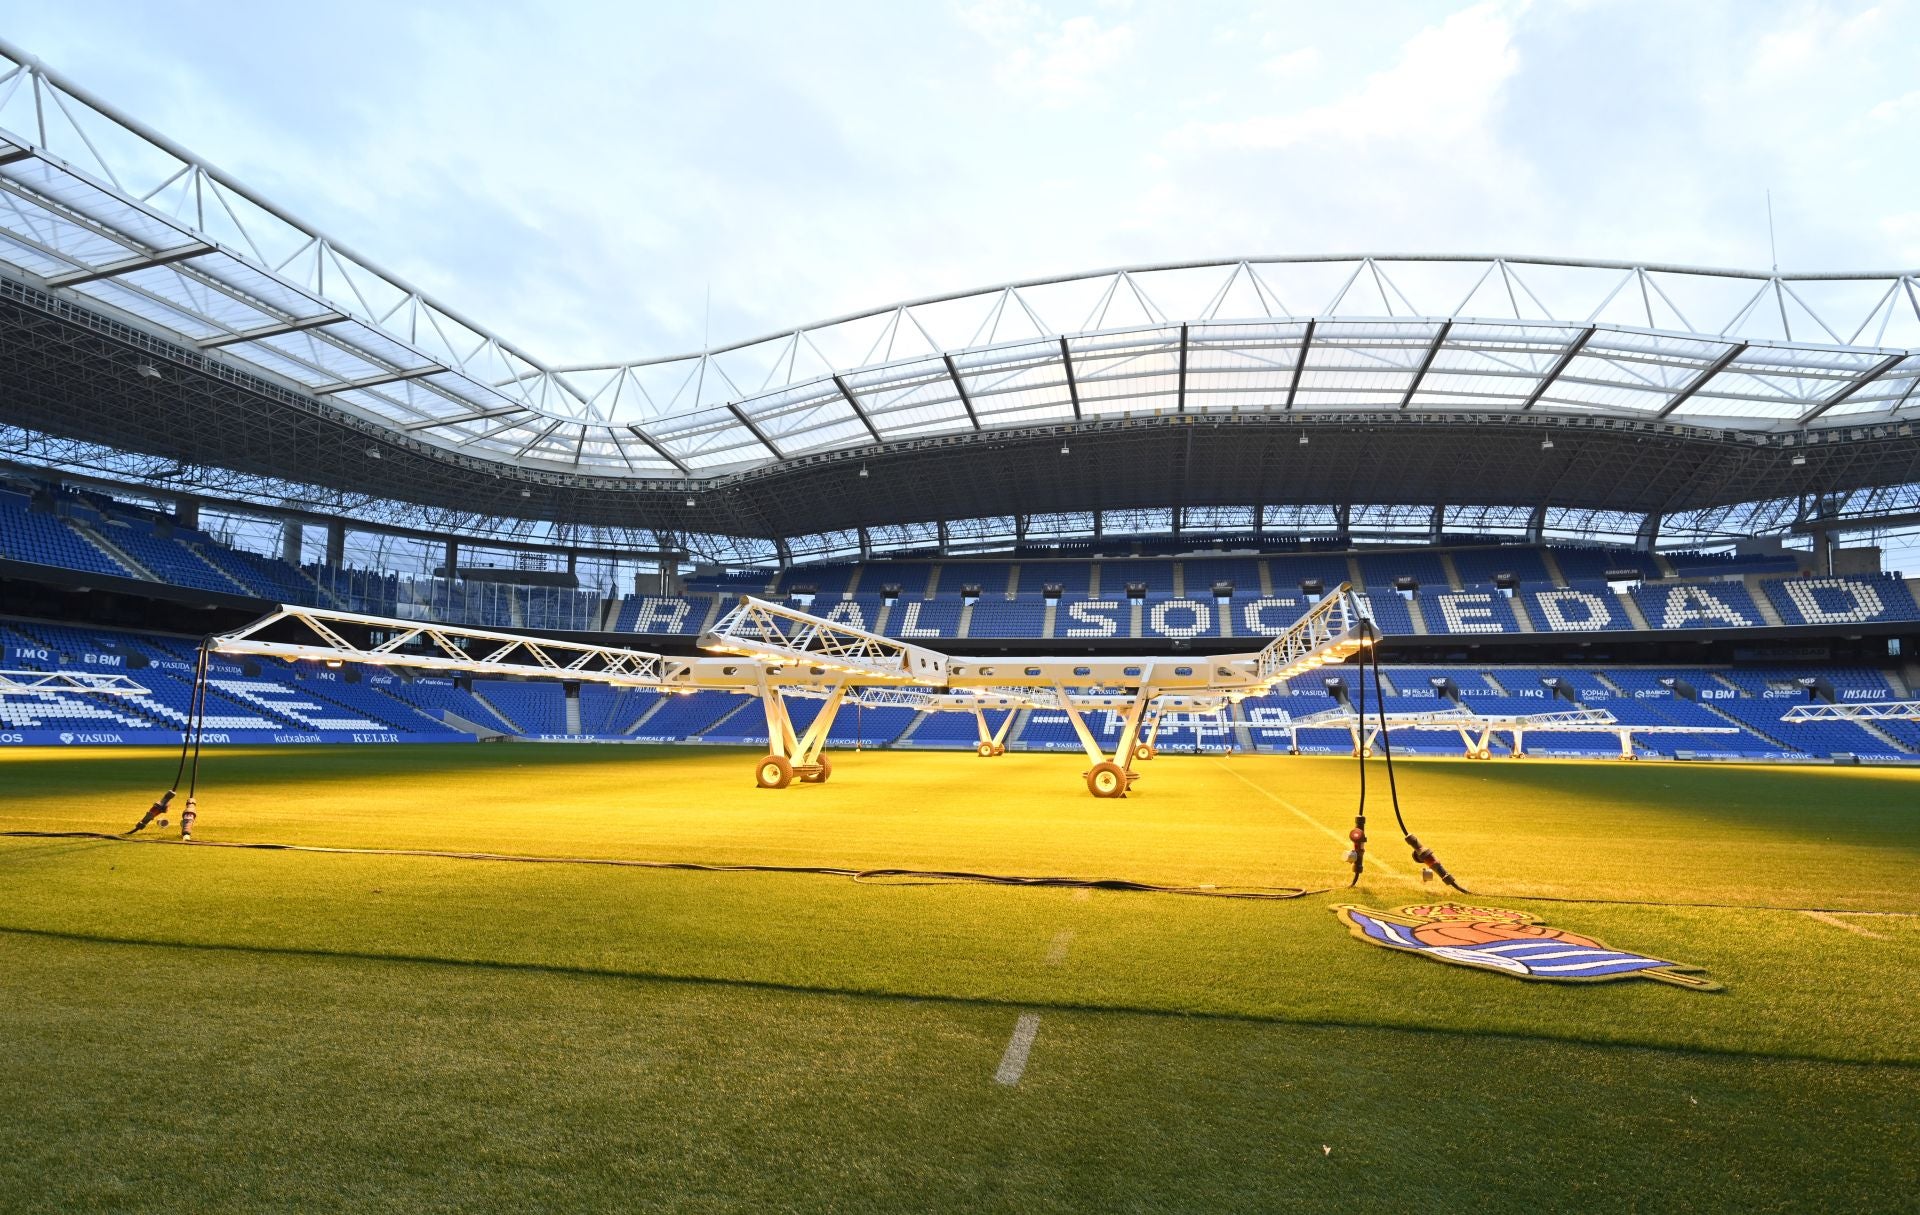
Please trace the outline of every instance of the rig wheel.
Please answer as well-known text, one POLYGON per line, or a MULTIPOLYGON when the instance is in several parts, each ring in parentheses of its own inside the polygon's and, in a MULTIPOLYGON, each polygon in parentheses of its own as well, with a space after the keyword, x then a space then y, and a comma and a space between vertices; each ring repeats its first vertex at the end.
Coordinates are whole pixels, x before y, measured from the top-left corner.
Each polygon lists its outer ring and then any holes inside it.
POLYGON ((1088 772, 1086 778, 1089 791, 1097 798, 1116 798, 1125 796, 1129 781, 1127 772, 1117 764, 1105 761, 1094 765, 1088 772))
POLYGON ((1489 749, 1483 748, 1476 751, 1476 758, 1482 760, 1490 759, 1491 753, 1489 749))
POLYGON ((818 771, 802 774, 800 778, 803 783, 825 783, 830 777, 832 770, 831 762, 826 755, 822 754, 817 759, 818 771))
POLYGON ((1151 760, 1157 756, 1157 749, 1148 743, 1138 743, 1134 750, 1134 758, 1139 761, 1151 760))
POLYGON ((792 764, 785 758, 777 755, 769 755, 759 761, 756 771, 756 782, 759 788, 785 788, 791 783, 793 776, 792 764))
POLYGON ((988 758, 995 756, 998 752, 994 743, 987 741, 982 741, 977 745, 976 753, 979 757, 988 758))

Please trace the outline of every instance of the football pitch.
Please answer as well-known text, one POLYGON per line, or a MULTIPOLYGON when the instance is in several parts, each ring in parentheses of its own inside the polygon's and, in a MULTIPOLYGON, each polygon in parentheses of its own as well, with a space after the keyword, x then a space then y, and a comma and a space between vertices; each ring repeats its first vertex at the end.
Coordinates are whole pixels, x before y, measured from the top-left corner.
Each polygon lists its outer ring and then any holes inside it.
MULTIPOLYGON (((1126 801, 1089 798, 1078 755, 837 754, 830 783, 755 790, 751 751, 513 745, 209 751, 194 845, 21 836, 0 837, 0 1210, 837 1210, 1175 1211, 1913 1210, 1920 1161, 1920 771, 1608 763, 1403 761, 1395 767, 1409 825, 1483 904, 1703 970, 1718 993, 1644 980, 1551 985, 1450 965, 1356 941, 1330 908, 1348 902, 1384 910, 1442 900, 1397 839, 1379 760, 1369 763, 1371 864, 1357 891, 1344 888, 1358 764, 1353 759, 1161 756, 1126 801), (1285 900, 747 869, 743 866, 1116 878, 1170 887, 1311 891, 1285 900), (483 859, 452 854, 699 863, 707 870, 483 859)), ((152 751, 19 751, 0 757, 0 832, 123 832, 173 776, 174 756, 152 751)))

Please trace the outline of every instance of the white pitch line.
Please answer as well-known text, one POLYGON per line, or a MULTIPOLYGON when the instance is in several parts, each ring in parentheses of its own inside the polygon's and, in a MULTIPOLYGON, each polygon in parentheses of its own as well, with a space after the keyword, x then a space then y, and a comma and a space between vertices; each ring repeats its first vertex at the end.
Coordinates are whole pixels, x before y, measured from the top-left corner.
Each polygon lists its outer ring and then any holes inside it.
POLYGON ((1064 930, 1053 938, 1045 958, 1047 964, 1053 966, 1061 965, 1065 961, 1069 947, 1074 935, 1073 930, 1064 930))
MULTIPOLYGON (((1335 840, 1350 848, 1351 842, 1347 835, 1327 826, 1309 815, 1293 804, 1243 776, 1216 759, 1216 764, 1254 790, 1287 809, 1303 821, 1335 840)), ((1369 856, 1367 861, 1368 867, 1388 876, 1398 876, 1391 867, 1369 856)))
POLYGON ((1021 1013, 1017 1020, 1012 1036, 1004 1053, 994 1077, 996 1083, 1005 1086, 1016 1086, 1023 1075, 1039 1025, 1040 1017, 1035 1013, 1021 1013))
POLYGON ((1847 921, 1834 914, 1809 910, 1801 913, 1812 919, 1856 934, 1869 939, 1885 941, 1889 939, 1886 935, 1872 931, 1847 921))

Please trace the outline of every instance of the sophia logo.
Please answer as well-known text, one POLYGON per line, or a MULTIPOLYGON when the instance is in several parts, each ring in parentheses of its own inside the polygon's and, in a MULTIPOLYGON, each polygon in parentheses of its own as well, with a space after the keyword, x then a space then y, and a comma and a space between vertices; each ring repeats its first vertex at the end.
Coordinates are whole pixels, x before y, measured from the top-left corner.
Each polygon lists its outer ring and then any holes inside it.
POLYGON ((1631 978, 1651 979, 1698 991, 1721 991, 1720 985, 1702 976, 1698 967, 1610 947, 1596 939, 1545 925, 1528 913, 1496 908, 1448 904, 1408 906, 1389 913, 1345 903, 1332 908, 1356 938, 1387 948, 1424 955, 1436 961, 1499 972, 1521 979, 1563 982, 1592 982, 1631 978))

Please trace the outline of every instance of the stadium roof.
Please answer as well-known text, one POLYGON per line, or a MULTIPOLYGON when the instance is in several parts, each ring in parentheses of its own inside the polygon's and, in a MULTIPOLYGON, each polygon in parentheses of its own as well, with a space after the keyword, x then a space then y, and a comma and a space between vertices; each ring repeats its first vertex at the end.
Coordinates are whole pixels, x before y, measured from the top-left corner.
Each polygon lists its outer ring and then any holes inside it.
POLYGON ((421 291, 0 41, 0 320, 11 334, 0 417, 38 432, 415 501, 463 502, 494 513, 770 536, 904 519, 1150 504, 1393 501, 1550 502, 1649 511, 1920 479, 1911 421, 1920 406, 1920 271, 1796 274, 1494 255, 1281 256, 1116 269, 907 301, 693 353, 595 365, 551 366, 421 291), (846 462, 886 468, 890 486, 848 486, 846 462), (1542 435, 1583 433, 1573 451, 1543 457, 1542 435), (1066 467, 1055 450, 1069 439, 1083 458, 1066 467))

